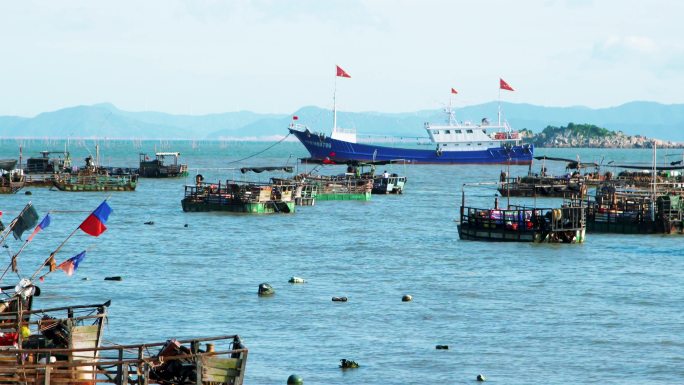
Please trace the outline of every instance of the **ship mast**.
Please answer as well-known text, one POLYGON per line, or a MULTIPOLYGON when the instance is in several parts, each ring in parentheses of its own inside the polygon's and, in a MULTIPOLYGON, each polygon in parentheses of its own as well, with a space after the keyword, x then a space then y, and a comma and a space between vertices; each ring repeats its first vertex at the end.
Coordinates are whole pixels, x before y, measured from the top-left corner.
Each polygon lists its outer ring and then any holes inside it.
POLYGON ((336 89, 337 77, 338 77, 336 74, 334 84, 333 104, 333 127, 332 131, 335 132, 336 130, 336 123, 337 119, 336 112, 336 89))
POLYGON ((498 125, 500 128, 501 124, 501 87, 499 87, 498 94, 498 107, 497 111, 498 121, 498 125))
POLYGON ((448 125, 450 126, 454 125, 454 115, 452 107, 453 96, 454 94, 453 89, 452 87, 452 91, 450 94, 448 110, 448 125))

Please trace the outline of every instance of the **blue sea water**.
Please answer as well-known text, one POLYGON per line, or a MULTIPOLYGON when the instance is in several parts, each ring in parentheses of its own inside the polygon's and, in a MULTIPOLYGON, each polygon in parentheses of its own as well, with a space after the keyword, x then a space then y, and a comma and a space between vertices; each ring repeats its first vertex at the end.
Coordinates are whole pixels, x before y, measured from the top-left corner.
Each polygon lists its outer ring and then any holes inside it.
MULTIPOLYGON (((389 169, 409 177, 404 196, 374 196, 371 202, 319 202, 313 207, 299 207, 294 215, 249 216, 220 213, 183 213, 180 204, 184 186, 194 179, 140 180, 137 191, 112 193, 109 201, 113 211, 104 234, 97 238, 78 232, 57 256, 60 261, 87 249, 87 256, 72 278, 58 271, 45 278, 35 308, 112 301, 106 339, 120 343, 239 333, 249 349, 246 385, 284 384, 291 373, 302 375, 306 384, 469 384, 481 372, 494 384, 544 383, 663 384, 684 383, 684 256, 681 236, 588 235, 586 243, 578 245, 501 244, 459 241, 456 226, 463 183, 497 181, 502 166, 393 166, 389 169), (256 293, 261 282, 269 282, 277 292, 272 298, 259 298, 256 293), (343 371, 337 368, 341 358, 356 360, 361 368, 343 371), (305 277, 306 284, 288 284, 290 276, 305 277), (331 302, 332 296, 347 296, 347 303, 331 302), (103 277, 121 275, 121 282, 103 281, 103 277), (412 294, 413 302, 400 302, 403 294, 412 294), (437 344, 449 345, 449 350, 435 350, 437 344)), ((284 142, 249 160, 233 163, 269 147, 269 143, 231 142, 139 142, 113 141, 99 143, 104 165, 137 166, 139 151, 180 150, 185 161, 208 180, 244 178, 235 167, 292 164, 307 153, 299 143, 284 142)), ((32 195, 0 195, 0 206, 5 224, 30 200, 41 214, 54 209, 52 225, 37 236, 20 258, 21 275, 28 276, 108 193, 70 193, 31 187, 32 195)), ((537 149, 536 155, 579 157, 584 161, 649 162, 651 150, 537 149)), ((4 140, 0 142, 0 158, 16 157, 21 143, 25 157, 47 149, 64 149, 64 142, 4 140)), ((491 207, 495 191, 485 186, 467 189, 466 204, 491 207)), ((71 142, 69 148, 77 165, 95 149, 95 141, 71 142)), ((527 166, 506 168, 513 175, 527 173, 527 166)), ((325 167, 321 173, 342 173, 342 166, 325 167)), ((553 173, 564 172, 563 164, 548 164, 553 173)), ((10 238, 10 249, 16 251, 21 243, 10 238)), ((511 203, 535 204, 532 200, 512 199, 511 203)), ((6 277, 3 285, 15 284, 17 277, 6 277)), ((538 207, 556 203, 537 200, 538 207)))

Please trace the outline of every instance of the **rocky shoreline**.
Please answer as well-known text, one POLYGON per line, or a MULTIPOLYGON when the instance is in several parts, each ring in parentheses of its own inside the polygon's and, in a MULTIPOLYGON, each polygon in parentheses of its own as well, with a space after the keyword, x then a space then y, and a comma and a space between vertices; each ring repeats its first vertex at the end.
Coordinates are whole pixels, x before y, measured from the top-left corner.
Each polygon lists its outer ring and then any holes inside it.
POLYGON ((620 131, 612 131, 592 125, 584 124, 577 124, 569 123, 568 126, 555 127, 553 126, 547 126, 542 132, 535 134, 528 130, 523 130, 522 135, 527 138, 528 142, 533 144, 537 147, 560 148, 573 148, 577 147, 594 148, 652 148, 654 141, 658 148, 684 148, 684 143, 678 142, 660 140, 639 135, 627 135, 620 131))

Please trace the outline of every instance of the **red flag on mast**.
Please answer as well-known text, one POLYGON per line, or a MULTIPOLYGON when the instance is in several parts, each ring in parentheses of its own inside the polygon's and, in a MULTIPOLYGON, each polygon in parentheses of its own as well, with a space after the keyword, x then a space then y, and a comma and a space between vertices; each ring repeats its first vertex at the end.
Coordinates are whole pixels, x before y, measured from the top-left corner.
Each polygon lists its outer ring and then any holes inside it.
POLYGON ((341 77, 347 78, 351 78, 351 76, 340 67, 338 66, 336 66, 336 76, 341 77))
POLYGON ((454 94, 458 94, 457 90, 456 90, 453 88, 451 88, 451 93, 454 94))
POLYGON ((79 227, 83 231, 88 234, 96 237, 102 234, 107 228, 105 225, 112 210, 105 200, 83 221, 79 227))
POLYGON ((502 79, 500 77, 500 89, 512 91, 514 91, 514 89, 507 83, 502 79))

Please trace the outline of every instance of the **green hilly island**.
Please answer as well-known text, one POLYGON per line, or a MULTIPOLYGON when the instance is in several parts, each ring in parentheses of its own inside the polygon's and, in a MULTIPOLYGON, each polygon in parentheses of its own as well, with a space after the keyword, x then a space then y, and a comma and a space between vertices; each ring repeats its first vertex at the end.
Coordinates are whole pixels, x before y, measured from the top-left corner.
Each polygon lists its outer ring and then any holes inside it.
POLYGON ((540 132, 536 134, 529 130, 525 130, 523 133, 526 138, 537 147, 600 148, 652 148, 654 142, 659 147, 666 147, 670 148, 683 147, 684 143, 650 138, 640 135, 628 135, 621 131, 614 131, 591 124, 581 124, 569 123, 565 126, 558 127, 554 126, 547 126, 540 132))

